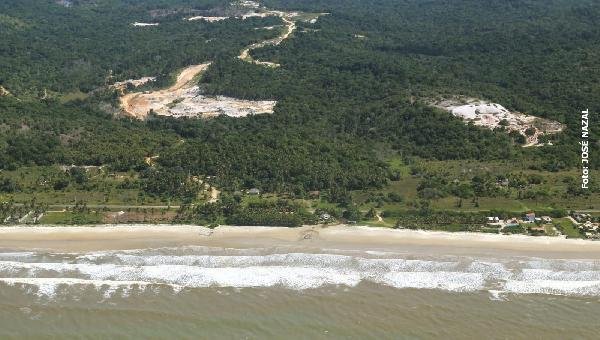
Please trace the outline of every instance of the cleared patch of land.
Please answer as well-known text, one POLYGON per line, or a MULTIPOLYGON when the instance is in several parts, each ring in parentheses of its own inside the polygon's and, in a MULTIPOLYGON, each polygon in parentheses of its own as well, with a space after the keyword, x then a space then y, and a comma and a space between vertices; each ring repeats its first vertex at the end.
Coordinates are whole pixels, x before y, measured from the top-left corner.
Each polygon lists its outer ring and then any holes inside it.
POLYGON ((132 23, 133 26, 140 27, 154 26, 158 26, 160 24, 158 23, 145 23, 139 22, 136 22, 132 23))
POLYGON ((74 3, 70 0, 56 0, 55 3, 59 5, 61 5, 68 8, 69 6, 70 8, 73 4, 74 3))
POLYGON ((229 18, 230 17, 211 16, 195 16, 187 19, 189 21, 201 20, 209 22, 215 22, 225 20, 229 18))
POLYGON ((276 28, 276 27, 280 27, 278 25, 274 25, 272 26, 258 27, 254 29, 257 30, 262 30, 260 29, 268 30, 272 30, 276 28))
POLYGON ((114 84, 110 86, 110 87, 123 91, 130 85, 134 87, 137 87, 142 86, 150 82, 156 81, 156 77, 143 77, 139 79, 130 79, 123 81, 114 83, 114 84))
POLYGON ((225 115, 233 117, 243 117, 248 115, 273 112, 276 101, 259 101, 243 100, 222 96, 206 96, 201 94, 199 87, 192 81, 209 67, 210 62, 202 64, 189 66, 182 71, 178 76, 175 84, 168 88, 156 91, 139 93, 130 93, 121 97, 121 106, 126 113, 142 120, 151 112, 157 115, 180 117, 211 117, 219 115, 225 115))
POLYGON ((526 143, 522 146, 526 147, 540 145, 539 140, 539 136, 559 133, 564 129, 564 125, 557 122, 517 112, 512 112, 501 105, 473 98, 463 98, 459 97, 451 99, 444 99, 432 102, 432 106, 445 110, 460 118, 466 122, 471 122, 475 125, 485 127, 493 130, 499 128, 503 128, 508 132, 515 131, 526 137, 526 143))
POLYGON ((16 30, 20 30, 24 29, 32 27, 31 26, 31 25, 22 19, 10 16, 0 13, 0 26, 3 29, 16 30))
POLYGON ((7 96, 11 95, 11 93, 3 87, 1 85, 0 88, 0 96, 7 96))

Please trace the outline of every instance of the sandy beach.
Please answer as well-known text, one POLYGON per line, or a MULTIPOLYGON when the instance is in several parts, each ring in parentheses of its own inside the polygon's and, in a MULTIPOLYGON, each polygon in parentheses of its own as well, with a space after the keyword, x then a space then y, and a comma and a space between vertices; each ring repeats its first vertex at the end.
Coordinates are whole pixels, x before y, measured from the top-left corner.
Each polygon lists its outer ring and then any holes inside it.
POLYGON ((317 249, 350 249, 462 255, 468 254, 481 255, 500 252, 512 255, 522 253, 528 256, 572 258, 600 258, 600 242, 549 237, 535 237, 515 235, 497 235, 473 233, 455 233, 388 229, 357 226, 307 226, 299 228, 267 227, 246 227, 222 226, 212 230, 204 227, 184 225, 100 225, 96 226, 37 226, 33 227, 19 226, 0 228, 0 249, 37 249, 78 252, 156 247, 172 247, 194 245, 217 247, 244 248, 286 246, 317 249))

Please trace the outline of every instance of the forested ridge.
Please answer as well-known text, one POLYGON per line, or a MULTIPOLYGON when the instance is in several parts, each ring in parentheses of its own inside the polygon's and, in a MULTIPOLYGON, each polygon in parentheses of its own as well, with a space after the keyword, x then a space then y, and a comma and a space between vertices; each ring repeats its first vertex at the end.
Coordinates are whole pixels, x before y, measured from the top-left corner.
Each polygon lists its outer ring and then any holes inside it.
MULTIPOLYGON (((261 3, 270 8, 328 13, 313 23, 301 22, 291 38, 280 44, 251 51, 255 58, 279 63, 282 67, 270 68, 241 61, 235 56, 247 44, 277 36, 277 30, 256 29, 282 23, 277 17, 211 22, 183 20, 193 14, 221 13, 229 3, 215 0, 76 1, 68 8, 54 1, 10 0, 0 2, 0 84, 14 95, 0 98, 0 168, 9 171, 23 167, 65 164, 106 166, 112 171, 136 173, 136 187, 151 195, 191 201, 197 193, 188 189, 187 177, 198 176, 228 193, 257 187, 266 192, 305 197, 312 191, 324 191, 332 202, 346 202, 350 191, 383 188, 403 175, 388 162, 391 158, 409 164, 415 159, 444 160, 508 161, 541 171, 569 170, 579 166, 579 111, 588 107, 595 116, 600 109, 600 24, 600 6, 596 1, 534 0, 494 1, 455 0, 307 1, 266 0, 261 3), (152 117, 144 122, 117 115, 117 93, 106 88, 106 83, 144 76, 159 76, 155 88, 167 84, 179 68, 208 61, 214 62, 198 82, 204 92, 247 99, 277 99, 275 113, 238 119, 225 117, 203 120, 152 117), (491 100, 516 111, 560 121, 568 126, 564 132, 550 138, 555 145, 522 149, 513 136, 469 125, 427 104, 429 98, 462 95, 491 100), (154 22, 160 26, 132 27, 132 22, 154 22), (84 93, 80 99, 69 99, 67 93, 84 93), (152 165, 146 159, 158 155, 152 165)), ((596 147, 599 124, 592 118, 592 149, 596 147)), ((598 169, 600 158, 591 157, 592 167, 598 169)))

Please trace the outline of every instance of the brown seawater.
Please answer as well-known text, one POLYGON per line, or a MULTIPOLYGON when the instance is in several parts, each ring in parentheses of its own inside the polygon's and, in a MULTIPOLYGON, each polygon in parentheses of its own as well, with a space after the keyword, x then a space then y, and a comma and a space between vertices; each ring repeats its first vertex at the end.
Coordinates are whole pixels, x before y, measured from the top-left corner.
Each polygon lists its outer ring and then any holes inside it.
POLYGON ((415 254, 395 252, 278 247, 244 249, 189 246, 177 247, 79 253, 64 253, 37 251, 0 251, 0 338, 137 338, 276 339, 337 338, 360 339, 435 338, 597 338, 595 326, 600 310, 600 261, 581 259, 546 259, 513 255, 491 254, 481 257, 415 254))

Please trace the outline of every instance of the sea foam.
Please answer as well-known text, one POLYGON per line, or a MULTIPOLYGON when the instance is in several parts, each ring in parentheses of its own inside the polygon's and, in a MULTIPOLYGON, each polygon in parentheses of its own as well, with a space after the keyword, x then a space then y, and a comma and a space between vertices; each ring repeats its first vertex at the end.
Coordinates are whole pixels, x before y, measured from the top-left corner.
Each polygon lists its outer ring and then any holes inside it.
POLYGON ((238 288, 263 287, 278 287, 297 290, 312 289, 330 285, 335 286, 353 287, 364 281, 399 288, 433 289, 460 292, 490 291, 495 295, 522 294, 600 295, 600 268, 595 261, 578 260, 574 263, 568 260, 480 259, 456 256, 445 256, 434 259, 396 258, 384 258, 384 256, 398 256, 398 253, 361 252, 356 255, 294 252, 286 253, 266 253, 273 250, 259 249, 245 250, 225 249, 219 254, 219 248, 163 248, 75 254, 0 253, 0 283, 22 287, 44 296, 54 296, 60 287, 79 286, 91 286, 103 291, 107 297, 129 286, 165 285, 178 292, 185 288, 227 287, 238 288))
POLYGON ((600 295, 600 281, 580 281, 558 280, 529 280, 525 281, 515 280, 508 280, 503 288, 505 292, 521 294, 537 294, 560 295, 596 296, 600 295))

